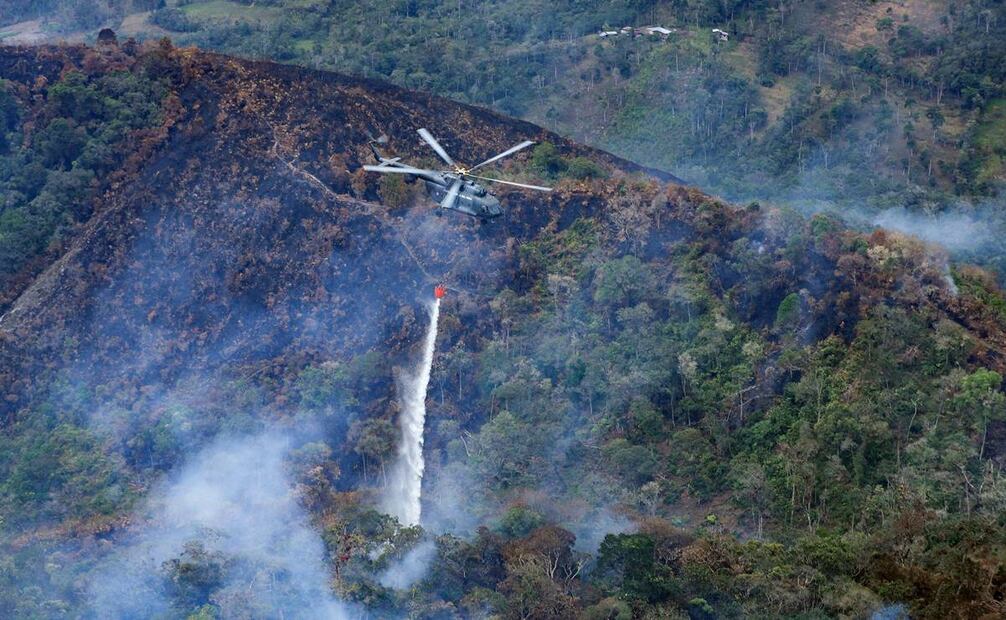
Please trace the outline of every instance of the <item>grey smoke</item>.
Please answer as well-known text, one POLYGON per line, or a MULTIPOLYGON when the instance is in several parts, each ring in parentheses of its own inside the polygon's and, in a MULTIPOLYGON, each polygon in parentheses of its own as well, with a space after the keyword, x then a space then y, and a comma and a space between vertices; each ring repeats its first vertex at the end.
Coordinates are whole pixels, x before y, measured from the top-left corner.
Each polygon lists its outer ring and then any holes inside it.
POLYGON ((382 586, 398 590, 402 590, 410 588, 421 580, 426 574, 430 564, 436 554, 436 544, 432 541, 424 541, 409 551, 399 560, 383 571, 379 577, 379 582, 382 586))
POLYGON ((209 602, 219 608, 222 617, 275 617, 333 619, 349 618, 348 609, 331 594, 322 541, 297 501, 294 484, 286 470, 285 457, 291 446, 288 437, 268 432, 256 436, 219 439, 188 462, 172 479, 154 489, 132 522, 142 524, 134 538, 114 552, 92 576, 89 585, 92 608, 99 618, 153 617, 171 610, 171 561, 192 561, 194 549, 212 559, 218 575, 209 588, 209 602))
POLYGON ((952 251, 977 251, 994 242, 993 230, 987 218, 977 218, 961 211, 945 212, 929 215, 912 213, 903 208, 892 208, 879 213, 872 218, 873 225, 912 235, 928 242, 939 244, 952 251))
POLYGON ((426 484, 424 490, 423 527, 427 532, 448 533, 463 537, 472 536, 476 530, 498 506, 485 497, 485 489, 481 488, 465 461, 453 461, 444 465, 434 462, 434 468, 426 478, 426 484))
POLYGON ((910 618, 906 605, 898 603, 885 606, 873 612, 870 617, 870 620, 909 620, 910 618))
POLYGON ((613 534, 633 533, 637 531, 637 525, 625 516, 614 512, 606 507, 602 507, 591 514, 585 515, 576 523, 569 525, 568 529, 576 536, 575 550, 596 555, 606 535, 613 534))

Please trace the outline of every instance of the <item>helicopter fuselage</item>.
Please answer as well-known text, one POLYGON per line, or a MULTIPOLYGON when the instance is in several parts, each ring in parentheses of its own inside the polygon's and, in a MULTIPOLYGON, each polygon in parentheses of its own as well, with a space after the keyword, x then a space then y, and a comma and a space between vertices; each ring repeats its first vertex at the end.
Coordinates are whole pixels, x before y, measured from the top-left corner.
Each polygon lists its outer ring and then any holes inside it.
MULTIPOLYGON (((499 200, 481 185, 470 181, 465 181, 459 190, 457 198, 451 209, 484 220, 490 220, 504 215, 499 200)), ((423 179, 428 193, 432 199, 438 203, 442 202, 456 178, 449 175, 439 175, 443 177, 443 183, 438 180, 423 179)))
MULTIPOLYGON (((457 211, 484 221, 494 219, 503 215, 503 210, 499 200, 482 185, 465 179, 460 189, 456 200, 450 210, 457 211)), ((450 173, 429 172, 424 174, 408 174, 405 179, 414 178, 422 180, 430 197, 437 203, 441 203, 458 177, 450 173)), ((378 158, 382 165, 389 167, 403 167, 394 159, 378 158)))
POLYGON ((371 138, 368 145, 378 163, 374 165, 364 165, 363 169, 369 172, 404 175, 406 182, 413 182, 417 179, 422 180, 431 198, 438 203, 438 210, 453 210, 476 218, 482 223, 503 216, 503 210, 499 199, 483 185, 474 180, 477 179, 493 183, 539 191, 550 192, 551 188, 472 174, 474 171, 533 145, 533 141, 526 140, 470 168, 456 163, 425 127, 416 131, 450 169, 434 170, 412 166, 402 163, 400 157, 384 158, 374 145, 387 143, 387 137, 371 138))

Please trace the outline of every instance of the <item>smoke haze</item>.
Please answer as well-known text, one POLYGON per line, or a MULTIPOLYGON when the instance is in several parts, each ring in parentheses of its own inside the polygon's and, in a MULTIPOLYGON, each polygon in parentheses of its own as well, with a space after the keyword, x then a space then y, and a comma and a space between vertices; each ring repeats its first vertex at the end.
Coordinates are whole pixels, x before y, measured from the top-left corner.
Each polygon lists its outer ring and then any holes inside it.
POLYGON ((255 436, 219 439, 188 462, 173 479, 152 492, 143 509, 134 516, 134 522, 150 524, 107 559, 89 585, 93 611, 101 618, 150 617, 170 611, 174 599, 190 604, 201 597, 219 608, 223 617, 258 617, 347 618, 347 609, 330 594, 322 541, 311 527, 294 494, 294 487, 283 462, 291 446, 288 437, 270 432, 255 436))
POLYGON ((909 234, 926 241, 939 244, 952 251, 977 251, 994 242, 993 230, 987 218, 975 217, 960 211, 945 212, 929 216, 912 213, 903 208, 885 210, 873 217, 872 223, 877 226, 909 234))
POLYGON ((381 573, 378 580, 382 586, 398 590, 410 588, 421 580, 426 574, 430 564, 436 553, 436 544, 432 541, 425 541, 408 551, 401 559, 381 573))

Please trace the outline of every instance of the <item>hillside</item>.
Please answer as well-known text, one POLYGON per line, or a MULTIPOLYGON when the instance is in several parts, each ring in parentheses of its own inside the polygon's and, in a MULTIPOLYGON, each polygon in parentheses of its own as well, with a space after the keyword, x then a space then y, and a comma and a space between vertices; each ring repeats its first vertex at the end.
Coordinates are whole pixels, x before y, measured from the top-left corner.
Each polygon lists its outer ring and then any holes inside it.
MULTIPOLYGON (((92 2, 26 2, 20 17, 42 16, 47 37, 93 38, 101 24, 140 38, 172 37, 176 42, 242 55, 386 79, 403 86, 495 108, 638 161, 670 171, 733 200, 770 200, 819 210, 827 207, 870 221, 879 210, 902 207, 925 214, 963 206, 968 210, 997 195, 1004 179, 1002 150, 995 138, 1001 135, 1006 17, 1000 2, 979 0, 946 3, 923 0, 868 2, 857 0, 776 3, 756 1, 543 2, 519 0, 469 6, 451 1, 361 4, 313 0, 170 0, 160 3, 118 1, 99 7, 92 2), (675 31, 669 37, 596 37, 599 29, 660 24, 675 31), (714 36, 714 27, 732 33, 726 42, 714 36)), ((11 29, 10 37, 34 36, 28 27, 11 29)), ((991 210, 979 212, 986 221, 997 214, 991 210)))
POLYGON ((156 44, 0 48, 4 140, 0 239, 42 230, 31 244, 4 247, 0 359, 0 617, 196 617, 355 616, 444 618, 849 617, 904 606, 915 617, 994 617, 1003 612, 1006 492, 1001 473, 1006 457, 1006 300, 991 275, 898 232, 858 234, 831 217, 758 206, 735 207, 608 153, 576 144, 527 122, 376 81, 156 44), (542 143, 498 170, 508 178, 554 182, 553 193, 500 192, 506 218, 491 224, 432 214, 419 187, 363 172, 369 135, 390 135, 388 150, 410 162, 434 163, 414 129, 426 126, 460 161, 475 162, 528 138, 542 143), (447 283, 429 395, 422 528, 403 527, 377 510, 397 441, 396 375, 413 362, 426 322, 423 306, 435 282, 447 283))

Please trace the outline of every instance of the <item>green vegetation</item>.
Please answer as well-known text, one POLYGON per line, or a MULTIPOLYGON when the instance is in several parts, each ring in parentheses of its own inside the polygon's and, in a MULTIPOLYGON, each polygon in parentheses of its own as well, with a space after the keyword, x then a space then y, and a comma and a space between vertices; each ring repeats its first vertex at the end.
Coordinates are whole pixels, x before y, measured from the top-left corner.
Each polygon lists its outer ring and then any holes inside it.
POLYGON ((0 219, 0 284, 6 287, 10 280, 59 242, 65 234, 90 216, 91 202, 111 172, 123 162, 138 131, 159 125, 163 117, 161 104, 167 93, 166 81, 153 78, 141 66, 132 71, 115 71, 90 77, 80 72, 70 71, 49 88, 41 105, 29 105, 22 102, 11 83, 0 82, 0 187, 4 197, 0 219))
POLYGON ((987 105, 980 124, 974 129, 974 137, 972 149, 967 151, 964 166, 969 179, 979 187, 990 189, 1003 182, 1006 165, 1006 99, 996 99, 987 105))
MULTIPOLYGON (((463 614, 486 609, 505 617, 861 617, 889 603, 905 604, 918 618, 973 617, 997 608, 1006 498, 995 460, 1001 458, 1006 409, 1001 373, 973 362, 981 345, 968 330, 902 295, 929 278, 918 243, 891 234, 862 238, 821 215, 809 221, 773 210, 743 224, 754 211, 733 211, 703 197, 675 194, 675 218, 700 232, 656 255, 619 251, 612 227, 640 207, 624 201, 608 219, 580 218, 559 232, 541 235, 521 249, 515 281, 488 303, 494 314, 474 339, 448 324, 432 377, 442 417, 430 428, 426 450, 435 473, 428 489, 436 507, 437 478, 463 481, 465 502, 442 507, 450 514, 469 509, 484 527, 470 534, 432 536, 369 509, 398 439, 392 418, 360 413, 383 392, 391 369, 373 352, 343 363, 269 359, 264 374, 235 369, 233 383, 177 389, 199 399, 153 400, 99 384, 76 387, 61 377, 47 393, 61 395, 32 404, 0 438, 0 515, 6 532, 53 522, 69 525, 115 518, 135 503, 137 490, 181 463, 207 436, 261 427, 254 403, 271 402, 286 416, 343 430, 297 448, 289 457, 299 496, 323 533, 338 595, 383 618, 452 608, 463 614), (424 579, 406 593, 379 584, 380 573, 423 541, 436 547, 424 579), (581 551, 572 532, 591 506, 617 507, 637 524, 631 533, 599 529, 597 550, 581 551), (99 406, 108 419, 97 432, 81 428, 99 406), (877 296, 887 278, 905 285, 877 296), (152 412, 134 425, 128 410, 152 412), (854 299, 875 299, 860 315, 854 299)), ((28 615, 53 606, 73 610, 87 604, 73 588, 73 575, 89 575, 86 561, 46 574, 56 552, 39 543, 17 548, 17 566, 0 566, 0 611, 28 615), (44 597, 22 589, 28 577, 49 587, 44 597)), ((180 614, 214 614, 228 557, 194 541, 159 570, 173 606, 180 614)), ((986 274, 970 267, 954 273, 963 303, 977 304, 973 317, 996 322, 1006 300, 986 274)), ((654 186, 598 182, 614 195, 652 203, 654 186)), ((662 230, 644 217, 628 230, 624 245, 662 230)))
POLYGON ((532 153, 531 166, 534 171, 541 176, 550 179, 556 179, 560 177, 567 177, 579 180, 603 178, 606 174, 603 168, 591 160, 584 157, 564 158, 560 156, 555 146, 547 141, 535 147, 532 153))
MULTIPOLYGON (((92 30, 103 24, 112 26, 129 10, 152 10, 148 23, 170 32, 181 43, 379 78, 529 119, 644 164, 662 168, 733 199, 760 198, 781 201, 825 200, 875 208, 906 205, 925 210, 952 205, 955 195, 978 197, 996 194, 1005 177, 1000 149, 1006 20, 1002 4, 991 0, 968 0, 940 7, 856 2, 801 3, 785 8, 763 1, 561 2, 547 7, 531 0, 512 0, 471 8, 448 1, 362 4, 309 0, 114 2, 98 7, 86 1, 15 2, 10 15, 47 15, 61 28, 92 30), (650 23, 677 28, 668 38, 622 36, 602 41, 595 36, 600 29, 650 23), (724 28, 732 34, 728 43, 713 37, 711 28, 724 28)), ((585 179, 597 171, 574 162, 571 174, 585 179)))
MULTIPOLYGON (((437 539, 438 555, 422 588, 423 609, 436 609, 442 600, 476 601, 504 617, 858 617, 897 602, 921 618, 978 616, 996 609, 1006 504, 1001 476, 990 460, 990 449, 1000 458, 1003 445, 988 440, 1006 421, 1001 374, 968 362, 979 344, 961 326, 924 310, 881 301, 858 320, 835 304, 850 295, 870 296, 871 274, 903 281, 919 247, 904 238, 882 237, 867 241, 820 217, 808 222, 773 214, 777 246, 757 253, 752 238, 738 230, 728 248, 699 241, 677 245, 670 260, 609 252, 595 220, 580 220, 563 231, 526 245, 521 256, 522 293, 506 288, 491 302, 498 324, 490 339, 464 356, 455 348, 436 365, 433 380, 453 393, 473 374, 479 382, 464 411, 480 411, 461 425, 442 422, 428 441, 429 455, 443 454, 446 475, 465 481, 466 505, 477 506, 482 519, 496 521, 495 533, 482 529, 474 540, 437 539), (595 554, 576 553, 560 523, 569 518, 563 506, 627 505, 642 521, 638 532, 606 535, 595 554), (809 293, 785 274, 813 272, 819 259, 855 285, 841 291, 809 293), (848 335, 806 341, 806 333, 818 321, 851 321, 848 335), (506 499, 535 488, 541 499, 511 504, 506 499), (766 391, 766 374, 778 377, 778 389, 766 391), (735 273, 725 290, 720 274, 735 273)), ((993 311, 1005 302, 1001 292, 976 272, 958 277, 964 296, 993 311)), ((342 595, 369 604, 388 600, 344 576, 342 595)), ((366 583, 363 551, 347 562, 366 583)), ((355 518, 343 514, 329 527, 356 530, 355 518)), ((713 227, 718 207, 700 203, 713 227)))
MULTIPOLYGON (((1006 16, 998 2, 971 0, 943 7, 895 7, 853 2, 798 4, 785 10, 767 2, 557 3, 544 10, 538 2, 515 0, 478 7, 474 12, 452 2, 355 4, 307 0, 265 0, 253 3, 197 0, 173 3, 152 13, 151 22, 170 31, 182 43, 375 77, 524 117, 648 165, 668 169, 693 182, 733 198, 756 197, 781 201, 819 199, 877 208, 906 205, 905 191, 920 194, 908 206, 949 205, 953 195, 982 196, 996 193, 1004 176, 997 140, 1004 76, 1003 41, 1006 16), (595 33, 603 28, 658 23, 679 29, 665 40, 653 37, 597 39, 595 33), (718 41, 709 31, 716 26, 731 32, 730 42, 718 41), (851 14, 860 18, 835 29, 835 22, 851 14)), ((571 162, 570 176, 588 179, 598 172, 584 162, 571 162)))
MULTIPOLYGON (((112 370, 82 377, 54 362, 3 396, 13 403, 0 439, 0 617, 87 616, 87 582, 100 576, 96 558, 132 532, 120 525, 138 499, 214 437, 280 424, 318 431, 312 439, 294 440, 287 463, 297 498, 322 536, 334 591, 376 617, 630 618, 863 617, 887 605, 903 605, 915 618, 994 617, 1004 609, 1006 401, 1002 387, 1006 300, 994 277, 978 268, 956 266, 949 272, 958 293, 949 293, 945 262, 916 240, 880 231, 864 237, 825 214, 806 219, 785 208, 731 208, 696 191, 605 170, 543 142, 529 156, 535 174, 561 181, 543 220, 522 233, 481 231, 468 238, 500 275, 472 279, 444 317, 431 379, 424 519, 454 533, 435 535, 375 511, 397 440, 394 374, 423 324, 412 307, 395 307, 379 346, 333 360, 306 345, 305 333, 331 330, 308 312, 340 295, 381 296, 406 280, 355 264, 339 266, 338 244, 361 246, 383 260, 397 244, 390 216, 318 208, 293 225, 295 190, 268 203, 284 220, 274 246, 249 235, 251 255, 304 269, 302 229, 325 229, 324 281, 288 282, 290 301, 249 302, 227 287, 249 272, 235 252, 201 267, 199 285, 225 283, 225 319, 186 312, 160 319, 127 292, 108 313, 137 314, 159 353, 172 348, 186 354, 122 368, 119 354, 133 324, 112 325, 88 361, 112 370), (421 544, 433 548, 425 573, 409 588, 391 589, 380 575, 421 544), (212 368, 212 378, 186 376, 188 355, 212 368), (262 348, 238 357, 225 346, 260 339, 262 348)), ((781 54, 763 48, 750 82, 725 75, 734 48, 697 35, 673 43, 631 39, 590 46, 579 59, 606 58, 605 78, 621 80, 629 106, 602 111, 621 135, 644 136, 662 123, 693 136, 679 146, 713 167, 734 133, 748 135, 750 167, 796 181, 852 159, 854 150, 814 151, 805 130, 827 142, 863 130, 874 147, 891 131, 922 144, 922 134, 905 127, 902 106, 879 99, 883 80, 860 92, 862 81, 885 74, 910 92, 912 79, 895 71, 930 51, 924 34, 880 17, 868 26, 895 38, 888 48, 857 51, 847 91, 807 84, 816 65, 799 61, 808 41, 776 31, 781 54), (697 83, 697 107, 680 109, 669 85, 657 116, 645 111, 662 71, 697 83), (793 94, 781 109, 758 108, 764 90, 779 87, 793 94), (890 126, 863 128, 861 120, 883 109, 890 126)), ((225 95, 199 93, 200 79, 267 119, 268 106, 234 86, 210 57, 153 52, 128 70, 67 71, 50 86, 13 81, 0 87, 5 203, 0 219, 6 280, 57 248, 62 236, 89 217, 94 195, 141 148, 133 138, 163 122, 173 87, 157 73, 190 61, 189 109, 212 109, 225 95)), ((232 559, 195 539, 155 571, 177 617, 222 616, 222 587, 232 559)), ((199 10, 171 6, 189 19, 219 19, 193 36, 264 37, 265 26, 227 22, 228 3, 214 3, 199 10)), ((497 106, 541 105, 548 97, 512 97, 505 80, 484 84, 485 66, 438 76, 474 96, 502 87, 497 106)), ((404 81, 444 63, 478 63, 478 55, 438 54, 426 65, 401 68, 395 47, 367 59, 404 81)), ((986 109, 999 87, 962 78, 945 87, 958 110, 986 109)), ((599 25, 574 21, 574 5, 561 5, 550 24, 525 20, 514 39, 599 25)), ((357 181, 395 207, 408 207, 413 191, 395 177, 357 181)), ((985 116, 974 133, 982 177, 996 152, 997 116, 985 116)), ((281 588, 288 579, 265 560, 244 588, 281 588)), ((302 19, 310 7, 324 26, 337 5, 304 1, 275 20, 302 19)), ((327 48, 317 26, 288 32, 296 50, 327 48)), ((948 121, 944 106, 912 104, 937 135, 948 121)), ((370 17, 402 24, 427 6, 408 3, 370 17)), ((514 75, 550 55, 518 48, 511 57, 514 75)), ((72 336, 45 340, 70 360, 83 357, 72 336)), ((724 19, 705 3, 687 3, 688 21, 724 19)), ((250 131, 218 109, 216 118, 243 139, 250 131)), ((195 167, 211 162, 196 154, 158 165, 195 167)), ((440 239, 434 250, 453 261, 465 251, 440 239)), ((498 28, 470 19, 463 26, 492 39, 498 28)), ((209 130, 196 113, 175 134, 209 130)), ((213 163, 226 172, 237 155, 220 148, 213 163)), ((209 313, 217 302, 201 291, 191 307, 209 313)), ((536 206, 516 192, 506 198, 514 210, 536 206)), ((420 45, 423 33, 404 31, 401 46, 420 45)), ((639 148, 677 149, 659 135, 639 148)), ((605 19, 628 20, 634 13, 617 5, 605 19)), ((947 53, 949 66, 976 59, 947 53)), ((298 164, 323 155, 303 149, 298 164)), ((270 155, 262 167, 287 170, 270 155)), ((744 3, 736 14, 768 9, 744 3)), ((458 51, 472 42, 458 30, 458 51)))
POLYGON ((64 519, 79 515, 110 515, 129 507, 133 494, 128 491, 118 472, 114 459, 110 458, 93 434, 72 424, 40 419, 35 419, 30 429, 21 429, 18 436, 5 435, 0 441, 3 452, 0 468, 4 475, 0 484, 0 510, 4 515, 3 526, 16 528, 36 519, 64 519))
POLYGON ((76 32, 98 28, 112 21, 116 21, 131 11, 147 11, 165 7, 165 0, 109 0, 101 2, 90 0, 5 0, 0 7, 0 26, 28 20, 41 19, 54 29, 63 32, 76 32))

